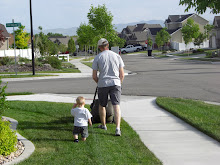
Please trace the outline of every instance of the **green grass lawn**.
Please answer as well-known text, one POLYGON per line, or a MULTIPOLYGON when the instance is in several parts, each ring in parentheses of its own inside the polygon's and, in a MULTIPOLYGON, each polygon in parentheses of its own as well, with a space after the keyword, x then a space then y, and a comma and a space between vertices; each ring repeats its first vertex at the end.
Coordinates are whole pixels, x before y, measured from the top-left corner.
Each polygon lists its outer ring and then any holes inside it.
POLYGON ((10 96, 19 95, 30 95, 35 93, 27 92, 17 92, 15 93, 6 93, 6 96, 10 96))
POLYGON ((186 53, 180 54, 175 54, 175 56, 190 56, 202 54, 205 54, 205 52, 199 52, 197 53, 188 53, 190 54, 186 53))
POLYGON ((205 103, 201 101, 196 101, 187 99, 173 98, 162 97, 158 97, 156 101, 159 106, 163 108, 195 127, 199 130, 210 136, 220 142, 220 106, 218 105, 214 105, 205 103))
POLYGON ((19 122, 17 130, 22 135, 34 143, 36 149, 34 153, 26 160, 18 164, 25 165, 41 164, 50 165, 58 164, 67 165, 77 164, 82 165, 88 164, 97 165, 107 165, 118 164, 116 165, 134 164, 153 165, 162 164, 147 148, 141 141, 139 137, 123 119, 121 124, 122 136, 117 138, 114 134, 115 132, 115 124, 107 124, 108 129, 107 131, 96 128, 98 124, 94 124, 93 127, 89 127, 89 136, 85 142, 74 143, 72 134, 73 124, 73 118, 70 113, 70 111, 72 104, 61 103, 39 102, 17 101, 9 101, 9 110, 5 111, 3 115, 14 118, 19 122))
POLYGON ((37 75, 33 75, 29 74, 31 75, 0 75, 0 78, 21 78, 34 77, 40 77, 53 76, 58 76, 56 75, 48 75, 44 74, 46 75, 41 74, 43 75, 39 75, 35 74, 37 75))
POLYGON ((92 60, 96 57, 88 57, 86 58, 81 60, 81 62, 87 62, 92 60))
POLYGON ((192 60, 197 61, 195 60, 200 61, 205 61, 216 62, 220 62, 220 59, 204 58, 182 58, 180 59, 188 60, 192 60))
POLYGON ((84 64, 90 67, 91 69, 92 67, 92 62, 81 62, 84 64))

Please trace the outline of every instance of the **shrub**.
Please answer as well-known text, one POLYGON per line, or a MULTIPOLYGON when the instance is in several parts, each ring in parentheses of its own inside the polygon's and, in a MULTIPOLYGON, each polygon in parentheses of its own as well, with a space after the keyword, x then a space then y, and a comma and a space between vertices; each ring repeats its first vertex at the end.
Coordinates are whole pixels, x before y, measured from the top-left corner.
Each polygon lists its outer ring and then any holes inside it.
POLYGON ((1 121, 2 112, 3 114, 4 110, 8 108, 7 102, 6 101, 6 97, 5 90, 7 87, 7 85, 6 85, 2 87, 1 84, 2 82, 0 78, 0 119, 1 121))
POLYGON ((61 64, 62 64, 60 60, 57 58, 52 56, 48 56, 46 59, 46 62, 52 66, 52 67, 57 69, 61 69, 61 64))
POLYGON ((218 57, 218 52, 216 51, 207 51, 206 54, 206 58, 211 58, 218 57))
POLYGON ((32 60, 30 60, 26 58, 20 57, 19 60, 19 62, 22 62, 27 63, 31 61, 32 60))
POLYGON ((9 155, 16 150, 17 137, 15 133, 15 131, 11 130, 10 127, 10 122, 6 121, 2 121, 0 118, 0 136, 1 134, 0 139, 0 155, 9 155))
POLYGON ((197 49, 197 52, 204 52, 204 49, 197 49))
POLYGON ((212 58, 212 51, 207 51, 206 54, 207 59, 208 58, 212 58))
POLYGON ((6 57, 1 57, 0 60, 0 64, 3 65, 8 65, 12 63, 12 58, 6 57))

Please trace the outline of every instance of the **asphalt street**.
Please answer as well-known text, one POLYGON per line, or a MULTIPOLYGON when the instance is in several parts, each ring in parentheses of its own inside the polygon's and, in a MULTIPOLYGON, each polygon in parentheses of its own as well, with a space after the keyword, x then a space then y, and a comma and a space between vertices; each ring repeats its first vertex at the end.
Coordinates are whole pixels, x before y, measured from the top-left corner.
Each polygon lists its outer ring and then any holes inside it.
MULTIPOLYGON (((220 102, 220 64, 212 64, 208 62, 194 62, 175 60, 173 58, 163 59, 157 59, 149 57, 143 54, 138 55, 121 55, 125 63, 125 69, 126 69, 136 74, 132 75, 126 76, 122 87, 123 95, 152 96, 165 96, 186 98, 197 99, 207 101, 220 102)), ((7 92, 23 92, 44 93, 67 94, 72 94, 76 93, 81 94, 93 94, 95 90, 96 85, 92 78, 71 78, 69 79, 59 79, 37 80, 13 82, 9 82, 8 85, 7 92)))

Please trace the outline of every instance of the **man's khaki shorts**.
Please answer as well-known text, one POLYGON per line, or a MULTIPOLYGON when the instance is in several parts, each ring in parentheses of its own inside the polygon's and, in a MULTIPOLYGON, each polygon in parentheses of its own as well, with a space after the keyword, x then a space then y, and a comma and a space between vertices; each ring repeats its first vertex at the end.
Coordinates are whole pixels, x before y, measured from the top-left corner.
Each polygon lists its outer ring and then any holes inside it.
POLYGON ((109 95, 113 106, 114 105, 118 105, 120 104, 121 90, 121 86, 112 86, 108 87, 104 87, 98 88, 98 96, 99 102, 101 106, 106 107, 108 100, 108 95, 109 95))

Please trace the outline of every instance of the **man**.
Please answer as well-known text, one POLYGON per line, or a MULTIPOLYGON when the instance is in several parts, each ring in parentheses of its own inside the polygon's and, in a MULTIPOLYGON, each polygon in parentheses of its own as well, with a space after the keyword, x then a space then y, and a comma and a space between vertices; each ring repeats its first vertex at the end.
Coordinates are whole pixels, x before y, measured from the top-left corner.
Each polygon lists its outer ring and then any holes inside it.
POLYGON ((109 44, 107 40, 103 38, 98 41, 98 46, 101 51, 95 58, 92 66, 93 72, 93 79, 98 85, 98 96, 100 105, 99 106, 99 113, 102 126, 100 124, 99 128, 107 130, 106 123, 106 110, 105 108, 107 104, 108 99, 108 95, 110 95, 110 98, 114 109, 116 128, 115 136, 121 136, 120 124, 121 122, 120 98, 121 96, 121 85, 124 79, 124 64, 120 56, 109 49, 109 44), (98 70, 99 72, 99 78, 97 75, 98 70))

